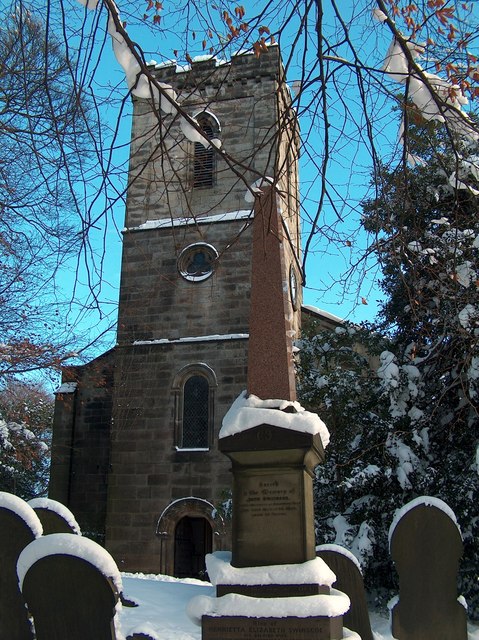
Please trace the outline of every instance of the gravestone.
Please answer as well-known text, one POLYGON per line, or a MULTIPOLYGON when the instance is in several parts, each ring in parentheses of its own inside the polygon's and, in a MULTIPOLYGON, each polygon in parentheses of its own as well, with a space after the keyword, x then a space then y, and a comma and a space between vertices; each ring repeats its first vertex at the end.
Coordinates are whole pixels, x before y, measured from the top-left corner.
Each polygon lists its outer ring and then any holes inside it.
MULTIPOLYGON (((313 500, 313 479, 315 466, 325 458, 320 435, 268 424, 266 418, 264 423, 226 437, 220 432, 219 449, 232 461, 233 481, 233 524, 232 565, 242 567, 306 562, 316 557, 315 548, 313 500), (270 535, 274 532, 281 531, 281 536, 270 535)), ((291 401, 296 400, 293 354, 292 307, 291 298, 288 294, 288 267, 285 254, 286 239, 275 189, 269 185, 262 188, 262 193, 255 201, 253 230, 252 275, 247 391, 258 398, 291 401)), ((288 411, 296 411, 290 405, 288 411)))
POLYGON ((323 559, 330 568, 336 574, 335 588, 343 592, 350 598, 351 604, 350 610, 344 616, 343 621, 347 628, 357 632, 363 640, 373 640, 363 579, 357 560, 346 550, 338 545, 328 544, 318 546, 316 550, 317 556, 323 559))
MULTIPOLYGON (((81 530, 74 516, 70 510, 61 503, 55 500, 47 498, 34 498, 27 503, 32 507, 39 518, 43 527, 43 535, 49 535, 59 533, 69 533, 77 535, 81 535, 81 530)), ((137 603, 130 599, 122 592, 119 595, 122 606, 127 607, 138 607, 137 603)))
POLYGON ((37 498, 29 501, 28 504, 32 507, 42 523, 43 529, 43 534, 47 535, 55 533, 71 533, 81 535, 79 526, 70 510, 59 502, 48 498, 37 498))
POLYGON ((207 557, 207 567, 212 582, 217 588, 217 598, 201 596, 191 601, 187 611, 191 619, 201 621, 203 638, 218 640, 317 640, 325 639, 336 640, 343 638, 358 638, 357 634, 343 630, 342 615, 349 606, 349 599, 345 594, 329 587, 335 580, 335 575, 319 557, 305 563, 238 568, 232 566, 229 552, 218 552, 207 557))
POLYGON ((27 611, 23 597, 19 589, 16 571, 17 560, 24 548, 43 532, 40 522, 32 509, 21 498, 0 491, 0 638, 7 640, 32 640, 33 635, 27 611))
POLYGON ((34 621, 36 640, 115 640, 114 617, 119 594, 118 586, 121 582, 117 567, 110 555, 101 547, 92 541, 73 534, 53 534, 36 540, 26 547, 19 558, 17 568, 19 584, 29 611, 34 621))
POLYGON ((458 602, 457 577, 459 562, 463 550, 462 539, 453 513, 444 502, 436 498, 423 497, 412 501, 402 509, 392 524, 390 530, 390 547, 392 557, 399 575, 399 598, 392 608, 392 634, 398 640, 467 640, 467 617, 465 608, 458 602))

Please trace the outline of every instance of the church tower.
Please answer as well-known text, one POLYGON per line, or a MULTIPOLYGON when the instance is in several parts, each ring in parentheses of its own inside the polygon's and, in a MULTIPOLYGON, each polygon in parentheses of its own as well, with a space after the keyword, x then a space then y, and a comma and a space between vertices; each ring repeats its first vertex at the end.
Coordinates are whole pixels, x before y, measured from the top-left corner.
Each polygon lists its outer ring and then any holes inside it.
POLYGON ((182 110, 196 119, 207 138, 215 140, 209 148, 188 139, 183 132, 181 114, 163 115, 150 100, 134 98, 134 107, 118 321, 118 343, 115 348, 106 498, 106 545, 121 569, 187 576, 202 576, 205 552, 229 547, 227 517, 221 508, 231 484, 228 460, 218 450, 218 435, 222 419, 236 397, 246 388, 253 205, 248 187, 266 177, 274 183, 283 223, 282 246, 288 266, 288 281, 283 284, 289 298, 292 326, 299 330, 300 294, 300 227, 297 168, 299 145, 296 119, 277 46, 272 46, 259 57, 243 53, 220 65, 214 58, 194 61, 186 71, 173 64, 151 67, 157 80, 175 89, 182 110))

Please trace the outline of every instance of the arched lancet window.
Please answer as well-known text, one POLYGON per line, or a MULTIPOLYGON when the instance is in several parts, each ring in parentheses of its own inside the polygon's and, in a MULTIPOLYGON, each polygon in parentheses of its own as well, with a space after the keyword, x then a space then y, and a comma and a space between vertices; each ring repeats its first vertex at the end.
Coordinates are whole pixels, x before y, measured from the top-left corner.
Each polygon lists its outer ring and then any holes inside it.
POLYGON ((208 448, 208 443, 209 394, 209 386, 208 381, 203 375, 193 375, 186 380, 183 389, 183 409, 182 448, 208 448))
MULTIPOLYGON (((205 148, 203 144, 196 142, 194 145, 193 188, 208 188, 214 185, 216 163, 214 151, 211 146, 205 148)), ((196 115, 196 119, 205 135, 209 139, 218 139, 220 131, 218 122, 212 115, 205 112, 196 115)))
POLYGON ((216 377, 213 371, 207 365, 200 363, 195 365, 190 365, 181 370, 175 378, 173 389, 175 396, 175 438, 177 450, 206 450, 210 448, 213 437, 214 413, 214 398, 216 386, 216 377))

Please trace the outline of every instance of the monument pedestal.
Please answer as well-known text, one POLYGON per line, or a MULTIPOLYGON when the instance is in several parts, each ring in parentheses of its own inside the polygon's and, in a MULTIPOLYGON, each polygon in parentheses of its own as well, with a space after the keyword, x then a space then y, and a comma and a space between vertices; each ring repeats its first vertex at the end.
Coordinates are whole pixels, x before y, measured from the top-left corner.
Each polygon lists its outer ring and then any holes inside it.
POLYGON ((313 488, 314 469, 325 457, 320 435, 301 432, 290 429, 263 424, 234 435, 220 439, 219 449, 232 461, 233 483, 233 534, 232 565, 238 567, 251 567, 269 564, 273 565, 302 563, 316 558, 314 529, 313 488))
POLYGON ((314 595, 329 595, 330 591, 330 587, 317 583, 303 583, 299 584, 268 584, 254 585, 232 584, 216 584, 216 594, 218 598, 231 593, 257 598, 300 597, 314 595))
POLYGON ((201 620, 203 640, 333 640, 360 638, 355 634, 343 629, 342 618, 349 608, 349 599, 345 594, 330 588, 336 577, 323 560, 316 557, 314 533, 313 489, 314 468, 325 457, 320 434, 264 424, 259 425, 220 439, 220 450, 231 460, 234 479, 233 488, 233 546, 231 558, 223 552, 207 557, 208 574, 217 591, 217 597, 201 601, 195 614, 201 620))
POLYGON ((230 563, 230 553, 220 552, 207 557, 207 566, 211 581, 216 585, 218 598, 199 598, 192 616, 201 619, 203 640, 337 640, 345 638, 360 640, 358 635, 343 629, 342 619, 349 607, 349 599, 344 593, 330 588, 336 577, 320 557, 301 564, 238 568, 230 563))

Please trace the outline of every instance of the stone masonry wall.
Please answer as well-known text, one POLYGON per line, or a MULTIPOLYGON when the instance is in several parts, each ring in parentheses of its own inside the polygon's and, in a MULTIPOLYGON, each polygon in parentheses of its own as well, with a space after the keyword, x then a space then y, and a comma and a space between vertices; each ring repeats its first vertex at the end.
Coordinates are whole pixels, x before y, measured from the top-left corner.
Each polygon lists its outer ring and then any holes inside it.
POLYGON ((78 388, 72 393, 57 394, 56 399, 52 449, 51 476, 49 487, 49 497, 57 500, 69 507, 74 514, 83 532, 100 541, 104 541, 106 509, 107 483, 109 468, 111 414, 114 354, 110 351, 86 365, 65 369, 63 373, 63 382, 75 382, 78 388))
POLYGON ((217 450, 217 439, 223 416, 245 386, 247 359, 247 340, 238 339, 213 343, 209 342, 143 345, 119 348, 114 431, 109 490, 107 531, 107 547, 122 569, 144 571, 160 571, 160 540, 154 535, 161 512, 175 499, 191 496, 206 499, 218 505, 225 490, 231 485, 228 460, 217 450), (174 424, 175 412, 174 392, 172 388, 175 375, 184 365, 197 362, 206 364, 216 372, 218 385, 215 394, 214 438, 209 451, 201 452, 180 451, 176 449, 174 424))
POLYGON ((251 228, 245 228, 249 221, 240 220, 235 222, 216 223, 124 233, 122 280, 120 298, 118 340, 120 344, 129 343, 135 340, 170 339, 217 334, 247 333, 248 328, 251 258, 251 228), (203 282, 193 282, 186 280, 178 274, 177 259, 182 249, 191 244, 202 241, 213 245, 219 253, 218 264, 212 276, 203 282))
POLYGON ((206 110, 214 114, 221 126, 222 151, 231 156, 230 161, 220 153, 216 153, 217 179, 213 189, 192 189, 192 163, 194 144, 186 139, 180 128, 179 117, 170 115, 158 117, 147 100, 135 99, 126 226, 130 227, 161 218, 194 217, 214 213, 247 209, 244 199, 247 186, 262 176, 274 174, 275 156, 273 149, 276 143, 277 82, 280 66, 278 47, 273 47, 258 59, 251 55, 241 55, 233 58, 231 63, 216 67, 214 61, 194 63, 191 71, 178 73, 175 65, 155 69, 155 74, 159 81, 173 86, 178 92, 178 99, 182 107, 190 116, 206 110))

